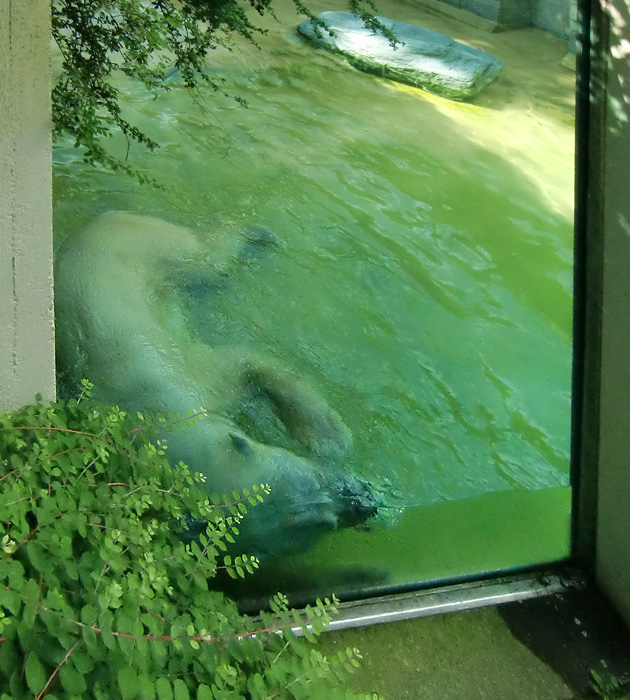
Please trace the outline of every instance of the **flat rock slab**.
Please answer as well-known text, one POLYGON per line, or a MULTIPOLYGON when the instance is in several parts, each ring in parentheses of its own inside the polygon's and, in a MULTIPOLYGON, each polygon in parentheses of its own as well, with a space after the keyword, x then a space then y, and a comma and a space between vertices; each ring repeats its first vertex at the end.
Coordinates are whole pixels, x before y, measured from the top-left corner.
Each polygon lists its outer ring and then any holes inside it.
POLYGON ((344 55, 352 65, 361 70, 396 81, 412 85, 451 99, 466 100, 473 97, 497 76, 503 66, 502 62, 483 51, 466 46, 440 33, 417 26, 381 17, 377 19, 405 44, 392 47, 387 38, 365 27, 362 18, 349 12, 327 11, 318 15, 333 32, 333 37, 325 30, 317 30, 309 19, 298 26, 298 31, 319 46, 344 55))

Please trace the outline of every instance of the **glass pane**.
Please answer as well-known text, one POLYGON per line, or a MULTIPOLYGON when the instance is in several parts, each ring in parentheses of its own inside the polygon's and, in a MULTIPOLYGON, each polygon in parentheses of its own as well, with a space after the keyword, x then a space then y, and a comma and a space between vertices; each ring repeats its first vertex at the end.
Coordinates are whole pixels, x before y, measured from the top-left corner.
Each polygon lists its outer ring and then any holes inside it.
POLYGON ((255 18, 267 31, 256 47, 245 41, 209 52, 209 68, 222 90, 203 87, 192 95, 175 69, 158 100, 134 80, 115 76, 125 116, 161 145, 155 153, 132 145, 118 132, 106 143, 109 152, 152 179, 149 183, 82 162, 82 151, 66 140, 57 143, 55 172, 55 230, 60 383, 68 394, 83 375, 94 382, 97 398, 134 410, 180 413, 203 406, 209 414, 196 427, 169 433, 170 455, 207 474, 208 489, 229 491, 268 481, 273 491, 267 502, 252 513, 239 544, 262 558, 262 569, 232 592, 261 600, 281 589, 296 603, 330 591, 347 598, 560 560, 568 554, 570 510, 569 460, 573 227, 574 72, 570 69, 571 1, 379 2, 383 16, 435 31, 500 60, 503 69, 475 96, 459 101, 401 82, 354 67, 366 64, 317 47, 295 31, 300 19, 288 4, 275 7, 277 18, 255 18))

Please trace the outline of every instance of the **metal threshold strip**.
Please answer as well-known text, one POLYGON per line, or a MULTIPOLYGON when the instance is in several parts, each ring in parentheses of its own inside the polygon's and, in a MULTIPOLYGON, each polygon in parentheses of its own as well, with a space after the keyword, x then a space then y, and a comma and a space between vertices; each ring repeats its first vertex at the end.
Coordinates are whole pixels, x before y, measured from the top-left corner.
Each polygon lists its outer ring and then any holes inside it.
POLYGON ((582 587, 583 581, 576 572, 553 572, 555 573, 537 572, 451 585, 402 594, 396 594, 339 604, 339 613, 331 622, 327 631, 407 620, 443 613, 461 611, 560 593, 568 588, 582 587))

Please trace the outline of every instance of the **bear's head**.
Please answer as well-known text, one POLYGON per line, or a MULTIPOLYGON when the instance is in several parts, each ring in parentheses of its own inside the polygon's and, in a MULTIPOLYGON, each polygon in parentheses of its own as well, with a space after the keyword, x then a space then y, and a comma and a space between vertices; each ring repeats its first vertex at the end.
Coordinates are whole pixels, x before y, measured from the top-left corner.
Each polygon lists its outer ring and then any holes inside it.
POLYGON ((377 513, 378 505, 369 484, 360 478, 319 467, 315 462, 283 448, 269 445, 254 440, 226 421, 203 421, 201 430, 177 431, 175 440, 169 438, 169 452, 175 459, 184 461, 192 470, 203 473, 206 478, 205 488, 212 493, 249 489, 255 484, 268 484, 270 491, 261 504, 251 507, 239 526, 240 533, 235 547, 243 552, 255 555, 262 559, 308 549, 324 534, 339 528, 360 525, 377 513))

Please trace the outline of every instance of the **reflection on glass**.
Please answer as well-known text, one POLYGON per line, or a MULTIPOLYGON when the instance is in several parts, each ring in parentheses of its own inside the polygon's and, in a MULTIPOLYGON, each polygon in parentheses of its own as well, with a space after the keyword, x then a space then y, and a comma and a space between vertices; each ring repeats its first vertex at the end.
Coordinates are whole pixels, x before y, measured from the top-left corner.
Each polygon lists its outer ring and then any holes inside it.
MULTIPOLYGON (((260 50, 244 45, 211 53, 212 64, 228 91, 247 99, 248 108, 208 90, 201 111, 173 74, 170 92, 154 102, 132 82, 119 81, 126 109, 162 147, 156 154, 132 153, 132 165, 145 168, 160 188, 82 165, 70 143, 58 147, 56 162, 57 305, 61 379, 68 385, 86 375, 104 400, 146 410, 179 412, 204 406, 209 416, 189 432, 170 435, 170 453, 206 473, 213 489, 233 489, 269 480, 274 493, 246 527, 243 543, 264 556, 263 566, 242 596, 286 591, 294 602, 323 593, 353 596, 552 561, 568 555, 570 490, 568 486, 572 287, 573 101, 575 75, 561 64, 568 42, 536 27, 496 33, 428 7, 387 0, 378 7, 383 15, 434 30, 484 51, 503 62, 503 71, 470 102, 458 102, 354 69, 344 59, 298 38, 296 15, 280 7, 260 50)), ((124 156, 126 142, 112 142, 124 156)))

